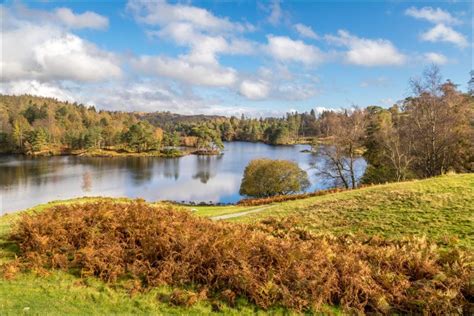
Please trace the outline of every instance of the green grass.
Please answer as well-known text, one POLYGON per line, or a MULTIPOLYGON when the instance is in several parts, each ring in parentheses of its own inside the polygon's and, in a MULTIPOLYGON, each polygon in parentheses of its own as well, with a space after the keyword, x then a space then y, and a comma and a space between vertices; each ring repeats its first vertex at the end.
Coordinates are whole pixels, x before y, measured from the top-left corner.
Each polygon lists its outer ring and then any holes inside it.
MULTIPOLYGON (((378 235, 388 238, 402 238, 410 235, 423 236, 442 245, 455 244, 474 250, 474 174, 455 174, 442 176, 425 180, 419 180, 381 185, 355 190, 275 204, 269 209, 230 219, 232 221, 251 223, 269 217, 281 217, 294 216, 299 225, 313 231, 324 233, 378 235)), ((194 207, 196 214, 202 216, 214 216, 248 211, 264 207, 264 206, 243 207, 245 206, 194 207)))
MULTIPOLYGON (((0 315, 95 315, 128 315, 132 314, 149 315, 206 315, 218 313, 229 315, 257 315, 265 313, 242 299, 238 300, 233 308, 219 301, 201 301, 187 308, 175 306, 165 302, 172 292, 171 288, 165 287, 155 288, 148 292, 132 295, 120 286, 114 288, 92 278, 80 279, 70 274, 62 272, 54 272, 46 276, 39 276, 32 273, 24 273, 13 280, 0 280, 0 315)), ((276 308, 271 310, 272 314, 286 314, 285 310, 276 308)))
POLYGON ((228 206, 187 206, 183 208, 192 211, 196 215, 206 217, 211 217, 230 214, 250 211, 262 208, 262 206, 243 206, 232 205, 228 206))
POLYGON ((251 222, 270 216, 295 216, 298 224, 310 230, 325 233, 342 234, 351 233, 355 234, 378 235, 389 238, 401 238, 409 235, 424 236, 443 245, 452 242, 474 250, 474 174, 460 174, 458 175, 449 175, 423 180, 383 185, 294 201, 284 202, 271 209, 232 219, 236 221, 251 222))
MULTIPOLYGON (((450 175, 424 180, 390 184, 276 204, 270 209, 231 219, 233 221, 249 223, 272 216, 282 217, 294 216, 299 226, 322 233, 379 235, 390 238, 401 238, 411 235, 424 236, 445 246, 451 246, 455 243, 470 250, 474 250, 474 173, 461 175, 450 175)), ((165 287, 132 296, 127 292, 125 285, 113 288, 95 279, 81 279, 71 274, 55 271, 46 276, 41 276, 34 273, 22 273, 13 280, 0 279, 0 315, 32 314, 36 315, 91 314, 152 314, 156 315, 185 314, 203 315, 212 314, 215 309, 211 301, 202 301, 188 308, 172 306, 159 300, 158 296, 165 297, 171 293, 171 289, 165 287)), ((8 242, 6 238, 14 221, 20 217, 18 213, 0 217, 0 264, 13 260, 18 250, 16 246, 8 242)), ((214 216, 249 211, 264 207, 224 206, 215 207, 203 206, 183 207, 183 210, 193 211, 197 216, 214 216)), ((220 312, 231 315, 240 315, 265 313, 241 299, 233 309, 219 302, 220 312)), ((83 203, 107 198, 96 197, 50 202, 25 211, 28 212, 40 211, 59 204, 83 203)), ((289 314, 287 310, 276 309, 269 311, 273 314, 289 314)), ((122 203, 129 203, 131 199, 113 199, 122 203)), ((326 311, 338 313, 337 308, 326 311)))
MULTIPOLYGON (((230 307, 218 299, 201 301, 190 307, 173 306, 166 302, 166 298, 172 293, 172 289, 168 287, 156 288, 148 292, 130 295, 125 283, 112 287, 94 278, 82 279, 74 275, 60 271, 54 271, 46 275, 40 275, 34 272, 21 273, 12 280, 6 280, 0 276, 0 315, 111 315, 128 315, 132 314, 145 315, 208 315, 213 314, 238 315, 262 315, 268 313, 257 308, 243 299, 238 299, 234 307, 230 307)), ((0 265, 14 260, 19 248, 6 240, 14 222, 20 218, 21 214, 39 212, 57 205, 78 204, 112 199, 101 197, 85 197, 61 201, 55 201, 37 206, 18 213, 8 214, 0 217, 0 265)), ((225 214, 234 211, 241 211, 253 208, 245 207, 225 208, 227 209, 202 207, 197 207, 200 216, 225 214)), ((295 314, 285 309, 275 308, 267 311, 275 315, 290 315, 295 314)), ((118 199, 114 198, 115 202, 130 203, 132 199, 122 198, 118 199)), ((328 311, 338 314, 338 309, 328 307, 328 311)), ((189 211, 191 208, 183 207, 189 211)))

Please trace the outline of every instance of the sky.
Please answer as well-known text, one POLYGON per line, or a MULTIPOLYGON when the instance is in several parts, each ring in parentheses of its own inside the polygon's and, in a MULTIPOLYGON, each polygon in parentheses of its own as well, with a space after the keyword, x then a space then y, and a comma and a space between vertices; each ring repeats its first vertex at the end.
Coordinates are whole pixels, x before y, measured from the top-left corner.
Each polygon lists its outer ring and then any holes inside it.
POLYGON ((293 1, 145 1, 139 0, 119 1, 3 1, 0 6, 1 22, 1 94, 34 94, 93 105, 100 109, 131 111, 169 111, 182 114, 204 114, 264 116, 279 116, 287 112, 360 107, 371 105, 389 106, 410 95, 409 80, 421 75, 424 69, 433 64, 439 65, 444 78, 459 84, 459 89, 466 91, 470 71, 473 67, 473 5, 471 1, 311 1, 307 0, 293 1))

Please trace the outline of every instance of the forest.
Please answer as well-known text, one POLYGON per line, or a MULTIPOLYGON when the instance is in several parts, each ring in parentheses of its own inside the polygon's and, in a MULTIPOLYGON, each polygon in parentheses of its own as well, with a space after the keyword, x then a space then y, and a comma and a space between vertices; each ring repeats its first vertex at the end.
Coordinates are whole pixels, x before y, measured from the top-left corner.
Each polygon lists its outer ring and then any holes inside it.
POLYGON ((421 79, 410 81, 412 95, 388 108, 373 106, 321 112, 288 113, 283 117, 252 118, 244 116, 239 117, 209 116, 202 115, 188 116, 165 112, 143 113, 98 110, 94 107, 47 98, 28 95, 14 96, 0 94, 0 152, 33 155, 73 154, 96 150, 131 153, 157 153, 164 156, 179 156, 184 154, 183 148, 192 148, 195 154, 214 154, 223 149, 223 141, 238 141, 263 142, 274 145, 282 145, 306 142, 312 144, 313 149, 327 158, 325 167, 317 171, 324 176, 335 181, 336 185, 352 189, 358 185, 354 173, 354 160, 362 155, 368 163, 367 171, 362 179, 362 183, 380 183, 435 176, 451 171, 462 172, 472 172, 474 168, 473 123, 474 96, 459 91, 454 83, 442 80, 438 67, 433 67, 426 70, 421 79), (319 146, 323 143, 330 146, 319 146))

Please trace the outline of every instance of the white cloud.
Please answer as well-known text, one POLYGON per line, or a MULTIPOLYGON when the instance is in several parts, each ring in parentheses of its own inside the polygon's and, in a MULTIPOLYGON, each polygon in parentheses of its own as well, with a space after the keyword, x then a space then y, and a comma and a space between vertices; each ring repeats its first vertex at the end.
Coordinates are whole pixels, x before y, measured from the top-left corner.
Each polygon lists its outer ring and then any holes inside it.
POLYGON ((127 8, 134 16, 137 21, 151 25, 160 25, 162 26, 177 22, 183 22, 192 24, 196 28, 201 30, 212 31, 220 33, 224 31, 239 31, 252 30, 253 26, 247 23, 243 24, 239 23, 234 23, 225 18, 219 18, 207 10, 193 6, 178 4, 174 5, 166 3, 166 1, 129 0, 127 4, 127 8))
POLYGON ((268 43, 265 49, 269 55, 276 59, 280 61, 291 62, 300 62, 307 65, 320 63, 324 60, 324 56, 322 52, 316 47, 311 45, 306 44, 300 40, 293 40, 287 37, 283 36, 278 36, 268 35, 267 37, 268 43))
POLYGON ((0 91, 2 94, 17 95, 28 94, 54 98, 64 101, 71 101, 71 102, 75 100, 69 91, 65 90, 58 86, 50 83, 40 82, 36 80, 19 80, 0 84, 0 91))
POLYGON ((328 35, 325 38, 330 42, 347 47, 349 50, 344 53, 346 62, 356 65, 365 66, 387 66, 400 65, 406 62, 406 56, 399 52, 395 46, 388 40, 382 39, 370 39, 360 38, 352 35, 348 32, 344 30, 338 30, 338 36, 328 35))
POLYGON ((85 103, 98 105, 102 108, 113 110, 132 111, 145 111, 149 112, 158 111, 171 111, 175 113, 189 114, 193 114, 207 111, 208 107, 212 108, 214 104, 211 100, 204 101, 203 99, 188 90, 178 89, 159 80, 154 79, 152 80, 141 80, 127 81, 111 84, 101 85, 90 88, 87 94, 79 97, 85 103))
POLYGON ((275 90, 274 95, 275 98, 278 99, 294 101, 306 100, 316 96, 319 92, 315 85, 310 83, 305 82, 301 82, 295 81, 297 82, 285 82, 278 85, 275 90))
POLYGON ((255 49, 254 44, 248 41, 241 39, 224 35, 209 35, 197 30, 189 23, 178 23, 172 23, 163 28, 159 31, 155 32, 149 32, 150 35, 156 35, 163 38, 170 38, 180 45, 187 46, 191 49, 187 57, 188 62, 217 64, 217 54, 226 54, 235 55, 233 54, 247 55, 253 53, 255 49))
POLYGON ((423 19, 436 25, 420 35, 423 41, 436 42, 446 42, 454 44, 462 48, 468 46, 468 41, 464 35, 456 31, 449 25, 462 23, 457 18, 453 17, 450 13, 439 8, 435 9, 428 7, 424 7, 419 9, 412 7, 405 11, 405 14, 418 19, 423 19))
POLYGON ((77 29, 83 28, 100 29, 106 29, 109 23, 108 18, 100 15, 94 12, 88 11, 81 14, 75 14, 68 8, 57 8, 54 13, 57 18, 64 24, 69 27, 77 29))
POLYGON ((2 33, 2 48, 0 54, 0 65, 3 81, 16 80, 62 80, 95 81, 106 80, 120 77, 122 73, 118 60, 113 54, 99 49, 94 45, 73 34, 66 31, 57 26, 50 24, 37 24, 13 18, 8 11, 9 17, 4 21, 2 33))
POLYGON ((260 68, 258 72, 259 78, 258 80, 253 79, 244 81, 246 86, 249 90, 253 88, 259 92, 253 93, 258 96, 250 97, 250 91, 246 93, 242 92, 242 84, 240 94, 246 96, 251 99, 258 99, 296 101, 309 99, 319 93, 318 87, 319 83, 319 78, 307 72, 299 73, 293 73, 285 66, 280 64, 273 68, 272 69, 264 67, 260 68))
MULTIPOLYGON (((167 84, 158 79, 153 79, 149 80, 142 80, 130 82, 124 82, 117 84, 108 84, 99 86, 87 93, 89 97, 80 99, 89 104, 101 105, 99 107, 113 110, 132 111, 170 111, 174 113, 187 114, 205 114, 212 115, 239 116, 244 113, 257 117, 263 115, 270 115, 268 110, 263 111, 258 108, 254 107, 243 106, 239 104, 235 104, 207 95, 203 97, 194 93, 192 89, 187 89, 186 87, 167 84)), ((278 115, 284 114, 284 111, 279 111, 278 115)))
POLYGON ((311 27, 305 25, 300 23, 296 24, 294 26, 296 30, 300 35, 300 36, 316 40, 319 39, 319 36, 313 31, 311 27))
POLYGON ((84 81, 97 81, 120 77, 121 73, 120 67, 114 63, 114 59, 113 55, 98 49, 92 44, 86 42, 75 35, 66 33, 58 37, 52 38, 38 45, 32 49, 35 60, 42 71, 40 77, 45 77, 49 79, 60 79, 84 81))
POLYGON ((18 19, 27 21, 33 24, 51 25, 54 24, 57 26, 65 27, 68 29, 83 29, 87 28, 92 29, 103 30, 107 28, 109 24, 108 18, 106 17, 91 11, 87 11, 83 13, 74 13, 71 9, 63 7, 48 11, 49 10, 33 9, 28 7, 17 1, 14 5, 7 7, 6 6, 1 9, 6 11, 2 14, 2 19, 4 16, 7 20, 11 20, 13 16, 18 19), (7 12, 10 16, 6 17, 7 12))
POLYGON ((447 63, 448 61, 447 57, 442 54, 433 52, 429 52, 424 54, 424 59, 428 61, 429 62, 440 65, 443 65, 447 63))
MULTIPOLYGON (((140 72, 160 78, 166 78, 190 85, 195 85, 213 87, 224 87, 250 100, 259 100, 273 98, 281 96, 285 99, 301 99, 313 94, 314 89, 310 89, 306 85, 277 82, 273 85, 275 79, 265 77, 261 75, 245 75, 230 67, 222 66, 219 61, 220 55, 250 55, 259 52, 264 52, 280 62, 300 62, 308 65, 317 63, 322 61, 323 55, 318 48, 306 44, 302 41, 294 41, 286 37, 268 36, 268 45, 261 45, 243 38, 241 33, 253 30, 246 25, 234 22, 226 18, 217 17, 207 10, 185 5, 173 5, 162 2, 154 3, 133 0, 129 2, 128 8, 139 22, 159 27, 159 29, 146 31, 149 36, 172 41, 178 45, 189 49, 177 57, 153 56, 140 56, 132 60, 133 67, 140 72)), ((279 21, 283 14, 278 2, 274 2, 272 5, 275 24, 279 21)))
POLYGON ((133 59, 132 64, 135 69, 143 73, 160 77, 164 77, 184 83, 203 86, 226 87, 238 90, 239 75, 235 69, 222 66, 219 61, 219 55, 247 55, 252 54, 257 50, 257 45, 240 37, 241 32, 253 30, 251 25, 233 22, 226 18, 221 18, 204 9, 188 5, 177 4, 173 5, 165 2, 153 2, 137 0, 128 1, 127 6, 137 20, 148 25, 158 26, 159 30, 148 30, 147 35, 173 41, 176 45, 185 47, 189 50, 177 57, 153 56, 143 56, 133 59))
POLYGON ((456 31, 450 27, 443 24, 438 24, 432 28, 421 35, 421 39, 425 41, 436 42, 447 42, 452 43, 462 48, 468 46, 467 39, 460 33, 456 31))
POLYGON ((413 17, 417 19, 423 19, 430 22, 437 24, 441 23, 448 24, 453 24, 460 23, 460 21, 454 17, 448 12, 443 10, 440 8, 424 7, 420 9, 413 7, 409 7, 405 12, 406 15, 413 17))
POLYGON ((240 88, 239 90, 240 94, 251 100, 256 100, 263 99, 267 97, 270 91, 270 86, 268 82, 262 80, 254 81, 249 80, 245 80, 240 84, 240 88))
POLYGON ((237 80, 237 74, 235 70, 231 68, 224 68, 217 65, 201 65, 192 63, 183 58, 179 59, 170 58, 159 56, 142 56, 131 61, 134 68, 146 74, 165 77, 178 80, 186 83, 207 86, 228 86, 232 86, 237 80))
POLYGON ((270 24, 274 25, 278 25, 283 17, 283 12, 280 5, 280 0, 273 0, 270 5, 270 14, 267 19, 270 24))

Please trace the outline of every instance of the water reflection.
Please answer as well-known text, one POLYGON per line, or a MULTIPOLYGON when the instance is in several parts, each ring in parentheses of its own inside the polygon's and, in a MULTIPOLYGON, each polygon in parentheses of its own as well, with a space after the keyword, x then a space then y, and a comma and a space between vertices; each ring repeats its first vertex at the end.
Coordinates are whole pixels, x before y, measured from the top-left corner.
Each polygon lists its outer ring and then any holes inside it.
POLYGON ((159 165, 159 174, 163 175, 167 178, 177 180, 179 177, 179 168, 180 158, 169 158, 171 159, 167 159, 159 160, 160 164, 159 165))
POLYGON ((215 176, 218 169, 218 164, 222 159, 223 155, 217 156, 198 156, 196 160, 196 172, 193 176, 193 179, 199 179, 201 183, 206 184, 211 178, 215 176))
MULTIPOLYGON (((310 176, 312 184, 309 190, 323 189, 329 186, 316 176, 313 166, 322 163, 320 156, 299 152, 309 147, 303 145, 279 147, 268 146, 264 144, 242 143, 226 143, 223 156, 188 156, 180 158, 166 159, 149 157, 137 158, 97 158, 75 157, 49 157, 37 158, 17 156, 0 156, 0 196, 3 200, 3 211, 14 211, 53 200, 70 198, 84 195, 97 196, 113 196, 140 197, 150 200, 166 200, 205 202, 209 201, 226 203, 238 201, 241 197, 238 193, 244 168, 251 159, 266 157, 274 159, 285 159, 297 162, 310 176)), ((358 174, 362 174, 366 164, 363 160, 358 166, 358 174)))
POLYGON ((90 192, 92 187, 92 177, 90 172, 89 171, 85 171, 82 178, 82 183, 81 188, 86 192, 90 192))

